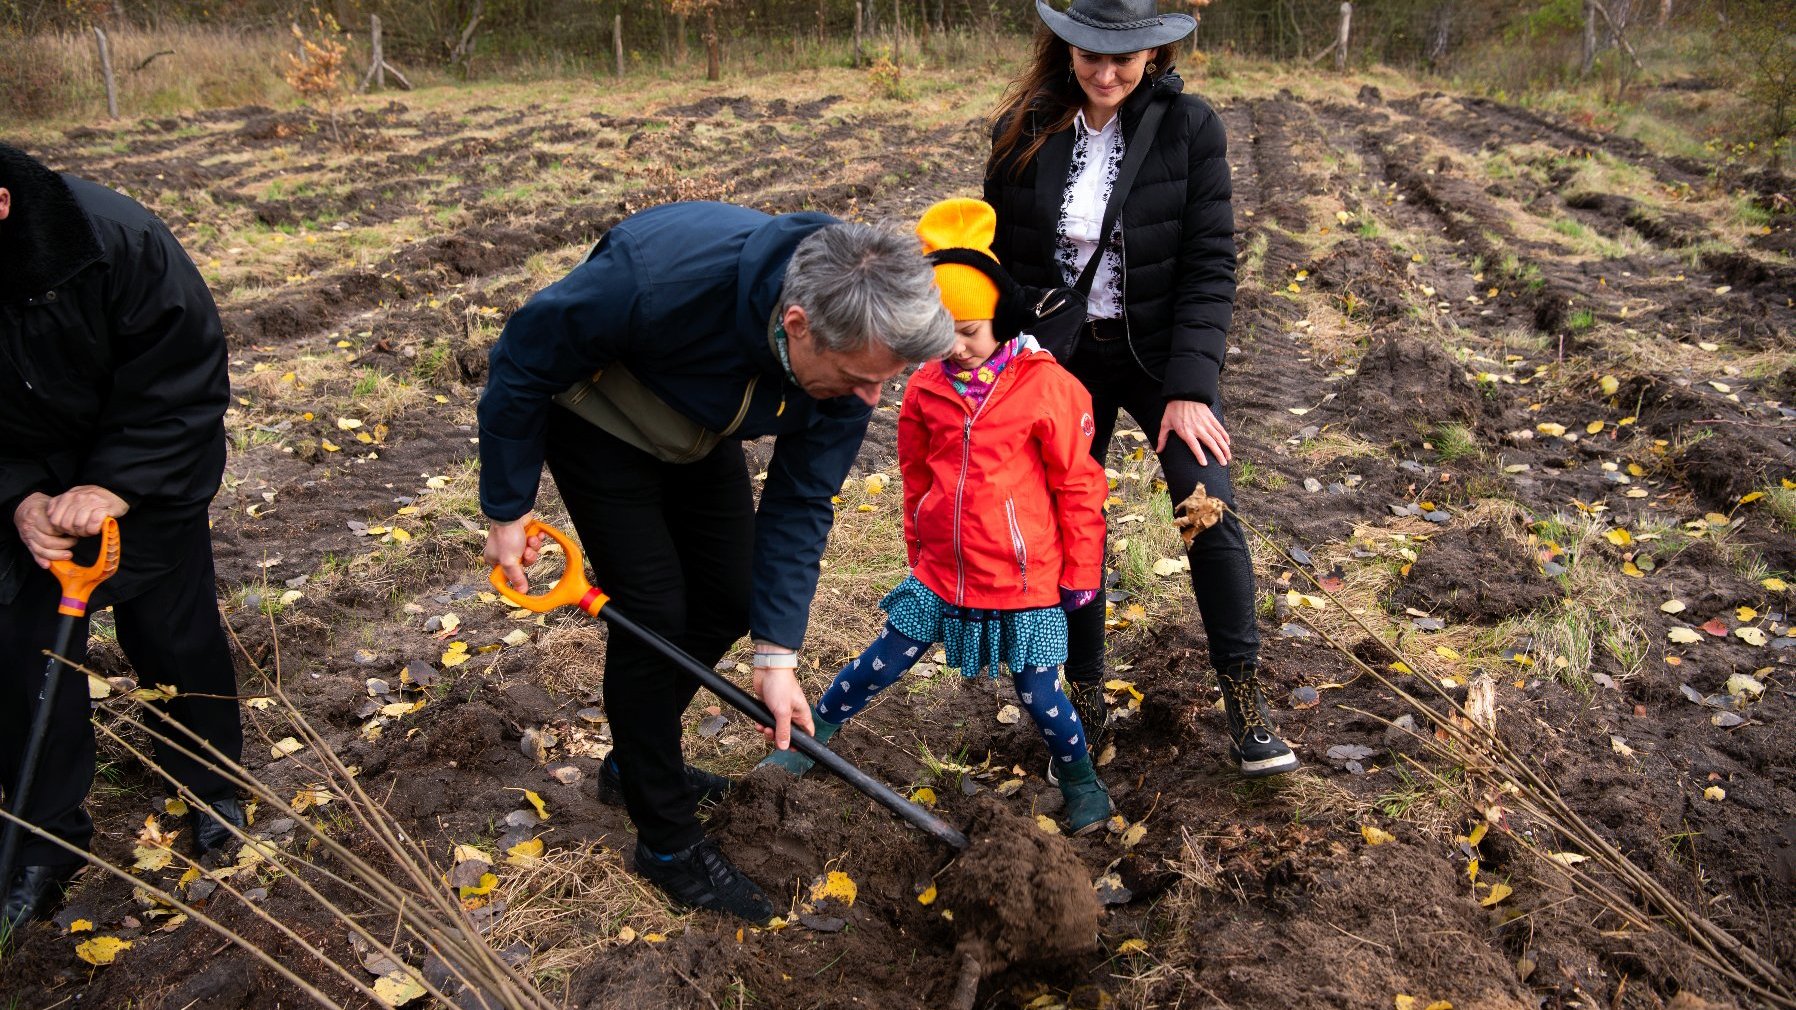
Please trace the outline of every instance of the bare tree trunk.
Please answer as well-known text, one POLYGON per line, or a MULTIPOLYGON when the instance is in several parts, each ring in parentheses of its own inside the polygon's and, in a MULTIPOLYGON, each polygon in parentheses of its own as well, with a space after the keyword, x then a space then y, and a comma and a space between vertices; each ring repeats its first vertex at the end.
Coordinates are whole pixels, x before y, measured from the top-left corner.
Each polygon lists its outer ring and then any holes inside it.
POLYGON ((1341 15, 1335 55, 1335 62, 1337 71, 1344 72, 1347 66, 1348 46, 1353 8, 1350 0, 1343 0, 1340 6, 1341 15))
POLYGON ((715 25, 715 10, 708 6, 705 11, 704 39, 707 53, 707 67, 706 80, 717 81, 721 79, 721 67, 720 44, 715 25))
POLYGON ((372 84, 384 89, 385 85, 385 66, 383 52, 381 20, 378 15, 370 15, 370 64, 368 73, 362 83, 360 90, 366 92, 372 84))
POLYGON ((1663 29, 1667 26, 1672 15, 1673 7, 1673 0, 1660 0, 1657 27, 1663 29))
POLYGON ((107 99, 108 113, 110 118, 115 119, 119 118, 115 80, 110 56, 109 41, 103 29, 97 25, 92 28, 96 37, 99 57, 107 99))
POLYGON ((853 39, 852 65, 858 69, 862 64, 863 4, 862 0, 856 0, 853 39))
POLYGON ((827 16, 825 0, 818 0, 816 9, 818 38, 818 43, 820 48, 827 43, 827 16))
POLYGON ((615 76, 621 78, 624 74, 625 65, 622 32, 622 15, 617 13, 614 17, 613 31, 615 70, 615 76))
POLYGON ((677 62, 681 65, 685 64, 689 57, 686 17, 685 13, 677 13, 675 17, 676 55, 677 62))
POLYGON ((1596 0, 1584 0, 1583 6, 1584 20, 1582 42, 1582 56, 1580 70, 1580 77, 1586 77, 1591 73, 1598 50, 1599 36, 1597 29, 1598 14, 1596 0))
POLYGON ((1436 8, 1425 56, 1426 63, 1431 67, 1437 67, 1442 64, 1451 42, 1452 28, 1456 12, 1454 3, 1450 0, 1436 8))

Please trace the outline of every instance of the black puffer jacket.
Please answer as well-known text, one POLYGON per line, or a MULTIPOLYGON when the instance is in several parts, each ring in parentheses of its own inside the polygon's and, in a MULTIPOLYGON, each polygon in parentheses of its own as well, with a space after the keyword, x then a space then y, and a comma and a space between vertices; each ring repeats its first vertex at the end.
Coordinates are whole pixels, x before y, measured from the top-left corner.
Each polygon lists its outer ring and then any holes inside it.
POLYGON ((219 485, 225 457, 224 415, 229 395, 226 348, 217 309, 200 274, 164 224, 140 204, 110 189, 52 171, 17 150, 0 143, 0 186, 12 192, 12 211, 0 228, 0 521, 0 603, 8 598, 7 562, 20 563, 23 549, 11 519, 19 500, 35 490, 55 495, 75 485, 94 484, 114 492, 132 507, 120 529, 124 559, 113 595, 160 566, 161 538, 170 520, 202 516, 219 485))
MULTIPOLYGON (((1236 288, 1236 251, 1224 125, 1203 100, 1182 93, 1183 82, 1170 70, 1132 94, 1120 112, 1126 146, 1137 143, 1135 132, 1149 101, 1171 101, 1121 212, 1125 251, 1123 291, 1130 343, 1144 371, 1160 384, 1165 397, 1215 405, 1236 288)), ((993 250, 1021 284, 1046 287, 1064 284, 1053 254, 1072 155, 1074 132, 1070 128, 1052 135, 1016 178, 1009 159, 989 167, 983 196, 996 209, 998 224, 993 250)), ((994 140, 1006 124, 994 128, 994 140)))

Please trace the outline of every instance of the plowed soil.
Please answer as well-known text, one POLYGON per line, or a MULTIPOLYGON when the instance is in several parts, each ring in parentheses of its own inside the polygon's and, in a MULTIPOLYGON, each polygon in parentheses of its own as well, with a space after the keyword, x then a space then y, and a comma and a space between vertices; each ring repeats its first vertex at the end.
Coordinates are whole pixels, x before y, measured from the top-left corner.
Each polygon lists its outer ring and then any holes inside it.
MULTIPOLYGON (((1301 95, 1256 81, 1189 82, 1216 105, 1230 132, 1242 281, 1225 380, 1241 515, 1255 527, 1267 694, 1304 771, 1261 783, 1233 775, 1200 621, 1180 581, 1144 572, 1173 543, 1137 433, 1118 434, 1113 516, 1115 749, 1101 769, 1120 811, 1111 831, 1051 842, 1083 866, 1025 881, 1008 866, 965 866, 836 780, 749 771, 764 751, 748 723, 701 695, 688 718, 691 759, 741 779, 707 817, 726 852, 773 895, 789 925, 758 931, 710 914, 676 914, 628 883, 629 821, 595 792, 607 734, 598 700, 605 632, 579 616, 520 617, 491 595, 480 567, 473 408, 503 319, 628 212, 673 199, 709 199, 902 223, 935 198, 977 194, 990 92, 890 103, 845 71, 632 96, 457 93, 365 102, 344 115, 341 144, 312 112, 246 108, 45 135, 30 146, 53 165, 126 190, 165 216, 213 284, 232 347, 234 453, 213 510, 223 609, 251 661, 271 669, 395 819, 447 869, 452 844, 506 847, 523 788, 547 802, 546 857, 600 894, 507 866, 476 920, 522 952, 534 981, 573 1007, 943 1007, 970 933, 1003 969, 980 984, 979 1007, 1306 1007, 1615 1008, 1764 1005, 1691 948, 1661 907, 1627 918, 1571 888, 1554 827, 1519 814, 1480 767, 1431 755, 1392 722, 1421 716, 1348 653, 1437 708, 1490 681, 1498 728, 1623 855, 1774 966, 1796 964, 1796 723, 1790 581, 1796 571, 1796 283, 1788 180, 1740 177, 1506 104, 1400 87, 1318 83, 1301 95), (1027 942, 1065 923, 982 922, 970 887, 1079 887, 1063 910, 1074 919, 1101 903, 1090 945, 1027 942), (851 902, 811 893, 830 870, 856 882, 851 902), (541 762, 524 752, 525 730, 556 734, 541 762), (400 699, 428 703, 398 717, 380 711, 400 699), (1762 688, 1730 695, 1738 673, 1762 688)), ((27 929, 0 965, 0 988, 19 1006, 262 1008, 305 1004, 299 992, 195 923, 161 931, 126 884, 89 872, 56 922, 27 929), (107 968, 75 959, 74 918, 135 943, 107 968)), ((1031 727, 997 720, 1009 689, 925 666, 837 737, 836 750, 904 792, 928 785, 939 813, 958 825, 1050 821, 1060 806, 1031 727)), ((815 689, 878 628, 877 598, 902 575, 895 488, 869 495, 857 479, 846 489, 808 647, 815 689)), ((163 802, 151 775, 113 753, 94 799, 100 855, 131 864, 132 835, 163 802)), ((346 933, 285 880, 268 878, 267 908, 351 964, 346 933)), ((307 786, 305 766, 253 734, 246 763, 286 792, 307 786)), ((893 473, 893 386, 856 474, 893 473)), ((213 909, 311 975, 294 945, 217 900, 213 909)), ((258 812, 258 829, 286 843, 293 817, 330 818, 331 809, 258 812)), ((94 648, 100 673, 131 673, 102 633, 94 648)), ((998 860, 1028 847, 1013 838, 959 857, 998 860)), ((245 713, 270 740, 286 734, 276 712, 245 713)))

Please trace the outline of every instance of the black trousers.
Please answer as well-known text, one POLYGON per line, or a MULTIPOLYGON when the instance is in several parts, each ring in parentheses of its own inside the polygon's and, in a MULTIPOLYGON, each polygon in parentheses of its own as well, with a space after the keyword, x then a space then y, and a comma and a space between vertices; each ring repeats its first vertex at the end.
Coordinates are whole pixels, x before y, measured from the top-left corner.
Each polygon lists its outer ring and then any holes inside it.
MULTIPOLYGON (((171 718, 234 760, 240 757, 242 739, 233 654, 220 622, 215 593, 216 580, 207 517, 203 514, 172 529, 176 561, 171 572, 153 587, 123 600, 111 601, 118 641, 142 685, 169 684, 179 692, 163 709, 171 718)), ((10 795, 18 781, 36 701, 44 679, 46 660, 42 653, 53 646, 61 588, 54 575, 31 562, 14 602, 0 606, 0 778, 10 795)), ((14 812, 79 848, 88 846, 94 825, 83 807, 95 770, 95 744, 86 679, 81 672, 63 667, 48 732, 26 810, 14 812)), ((155 760, 175 779, 209 802, 234 794, 230 782, 170 748, 157 746, 155 760)), ((60 865, 78 861, 52 843, 31 835, 21 836, 20 865, 60 865)), ((78 619, 68 659, 86 660, 89 619, 78 619)), ((144 722, 199 754, 203 752, 182 731, 143 713, 144 722)), ((103 584, 92 600, 95 610, 109 600, 103 584)))
MULTIPOLYGON (((1220 523, 1197 535, 1188 552, 1191 583, 1208 638, 1211 661, 1218 671, 1256 664, 1260 643, 1255 612, 1255 585, 1251 558, 1242 528, 1232 514, 1225 514, 1220 523)), ((1166 402, 1157 385, 1136 363, 1126 340, 1095 341, 1088 334, 1075 351, 1069 369, 1092 395, 1096 426, 1091 453, 1102 464, 1107 453, 1119 410, 1126 410, 1147 436, 1150 448, 1157 440, 1166 402)), ((1174 435, 1158 455, 1174 506, 1189 496, 1200 481, 1210 496, 1235 508, 1228 468, 1206 452, 1208 462, 1201 465, 1185 442, 1174 435)), ((1069 614, 1069 657, 1065 672, 1070 680, 1087 683, 1102 678, 1105 668, 1104 605, 1097 603, 1069 614)), ((1219 422, 1223 420, 1221 406, 1212 407, 1219 422)))
MULTIPOLYGON (((726 439, 708 457, 689 464, 665 463, 558 407, 550 413, 545 456, 599 584, 622 611, 712 667, 748 629, 755 508, 742 444, 726 439)), ((683 776, 682 717, 699 686, 696 679, 627 633, 609 634, 602 691, 627 810, 644 845, 662 854, 684 849, 704 838, 696 812, 697 797, 683 776)))

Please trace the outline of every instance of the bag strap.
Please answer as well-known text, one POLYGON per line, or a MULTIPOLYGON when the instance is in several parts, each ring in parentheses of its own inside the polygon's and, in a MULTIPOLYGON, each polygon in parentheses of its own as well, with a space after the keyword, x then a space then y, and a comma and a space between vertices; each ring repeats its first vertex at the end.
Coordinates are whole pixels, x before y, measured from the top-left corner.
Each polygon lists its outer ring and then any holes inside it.
POLYGON ((1121 208, 1150 147, 1168 102, 1157 94, 1152 96, 1135 133, 1136 142, 1128 147, 1112 188, 1100 229, 1098 245, 1074 285, 1081 294, 1089 296, 1103 253, 1119 217, 1121 208))

